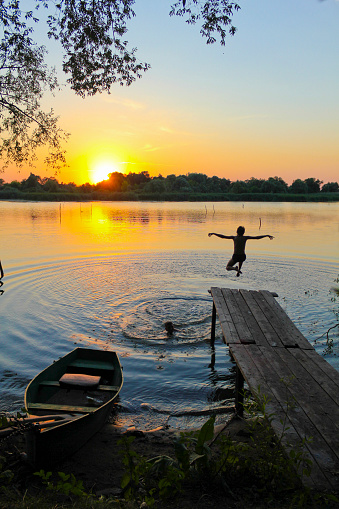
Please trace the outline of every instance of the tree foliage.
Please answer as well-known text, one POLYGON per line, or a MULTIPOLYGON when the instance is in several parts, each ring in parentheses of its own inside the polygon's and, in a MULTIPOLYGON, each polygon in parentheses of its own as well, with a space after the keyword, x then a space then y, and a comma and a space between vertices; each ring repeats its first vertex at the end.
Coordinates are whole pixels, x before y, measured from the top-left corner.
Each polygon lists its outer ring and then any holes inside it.
POLYGON ((95 184, 87 183, 77 186, 73 183, 59 183, 55 177, 41 177, 32 173, 20 182, 16 181, 7 184, 0 178, 0 198, 24 198, 20 193, 39 193, 40 198, 46 199, 53 194, 55 199, 69 199, 71 195, 76 196, 85 195, 87 199, 159 199, 163 200, 190 199, 213 201, 218 200, 250 200, 269 201, 278 199, 287 201, 294 200, 296 195, 300 200, 314 199, 311 197, 323 195, 325 200, 330 199, 328 195, 332 195, 334 200, 338 200, 339 184, 334 182, 323 185, 321 192, 317 191, 314 192, 307 187, 307 182, 311 181, 320 182, 313 178, 304 180, 297 179, 290 186, 280 177, 270 177, 266 179, 257 179, 253 177, 249 180, 232 182, 228 179, 215 176, 211 177, 201 173, 189 173, 185 175, 179 175, 171 174, 165 177, 161 175, 152 178, 146 170, 138 173, 123 174, 119 172, 110 173, 108 179, 95 184), (304 192, 300 192, 301 188, 304 192))
POLYGON ((49 152, 46 158, 46 163, 56 166, 64 162, 64 154, 61 147, 65 135, 58 126, 53 110, 46 112, 41 109, 40 104, 43 94, 46 89, 52 92, 57 88, 57 81, 53 71, 49 70, 44 61, 46 50, 42 47, 37 46, 31 37, 32 31, 28 24, 29 20, 35 21, 32 11, 22 13, 19 7, 20 3, 14 0, 0 3, 0 18, 2 37, 0 41, 0 134, 1 138, 0 151, 0 156, 5 164, 12 160, 20 165, 24 162, 30 162, 34 160, 37 147, 44 145, 49 146, 49 152))
MULTIPOLYGON (((36 149, 45 144, 50 149, 45 162, 57 168, 65 162, 62 145, 67 135, 58 127, 58 119, 52 110, 45 112, 40 105, 45 90, 52 92, 59 88, 56 76, 45 64, 46 49, 34 42, 34 30, 38 29, 60 43, 63 54, 63 69, 70 87, 80 97, 110 91, 113 84, 130 85, 151 66, 137 59, 135 46, 131 48, 126 38, 128 22, 136 15, 133 9, 136 0, 60 0, 56 2, 48 0, 0 0, 0 137, 0 157, 5 165, 12 161, 19 165, 25 162, 32 163, 36 157, 36 149), (39 9, 47 9, 47 27, 39 19, 39 9), (27 4, 33 8, 27 11, 27 4)), ((171 5, 169 14, 184 17, 188 24, 200 24, 200 32, 210 45, 218 39, 224 45, 227 33, 233 35, 236 30, 232 23, 232 15, 241 7, 231 0, 180 0, 171 5)))
POLYGON ((127 23, 135 14, 132 8, 135 0, 123 0, 117 1, 103 0, 61 0, 56 6, 56 12, 48 17, 49 36, 59 40, 64 51, 63 70, 68 76, 68 82, 73 90, 79 95, 83 97, 105 91, 109 92, 113 84, 117 82, 123 85, 129 85, 145 71, 149 68, 149 64, 138 62, 136 55, 136 48, 129 49, 129 43, 124 38, 127 32, 127 23))
POLYGON ((201 35, 207 39, 207 44, 215 43, 217 41, 216 37, 219 37, 221 45, 225 45, 225 41, 227 34, 234 35, 236 31, 236 27, 232 23, 232 18, 235 12, 240 9, 240 5, 229 0, 207 0, 204 2, 200 0, 179 0, 171 7, 170 15, 175 15, 185 17, 188 24, 192 24, 201 23, 201 27, 200 31, 201 35))

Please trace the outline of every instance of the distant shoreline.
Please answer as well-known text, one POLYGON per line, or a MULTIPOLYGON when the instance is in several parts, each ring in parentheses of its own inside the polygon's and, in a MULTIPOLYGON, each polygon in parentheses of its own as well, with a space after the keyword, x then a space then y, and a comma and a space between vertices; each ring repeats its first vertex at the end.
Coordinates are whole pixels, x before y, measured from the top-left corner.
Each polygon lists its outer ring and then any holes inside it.
POLYGON ((99 201, 154 202, 261 202, 326 202, 339 202, 339 192, 326 193, 302 194, 280 193, 243 193, 239 194, 231 193, 162 193, 123 192, 114 192, 110 193, 104 192, 76 193, 54 192, 16 192, 4 190, 0 192, 0 201, 31 201, 54 202, 82 202, 99 201))

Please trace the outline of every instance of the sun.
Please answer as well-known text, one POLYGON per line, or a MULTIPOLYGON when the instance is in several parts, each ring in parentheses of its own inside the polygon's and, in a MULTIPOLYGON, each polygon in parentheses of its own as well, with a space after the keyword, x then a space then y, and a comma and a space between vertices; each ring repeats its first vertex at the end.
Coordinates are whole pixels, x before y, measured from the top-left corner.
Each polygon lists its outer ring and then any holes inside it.
POLYGON ((112 162, 101 162, 103 161, 96 163, 90 173, 93 184, 98 184, 96 183, 101 182, 108 179, 108 175, 113 172, 117 171, 116 168, 112 162))

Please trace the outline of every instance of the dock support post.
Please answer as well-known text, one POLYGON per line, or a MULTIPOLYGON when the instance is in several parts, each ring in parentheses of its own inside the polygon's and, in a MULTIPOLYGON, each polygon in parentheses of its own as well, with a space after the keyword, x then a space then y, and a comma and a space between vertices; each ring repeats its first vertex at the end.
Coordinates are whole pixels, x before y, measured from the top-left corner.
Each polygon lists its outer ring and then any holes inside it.
POLYGON ((242 417, 243 416, 243 412, 244 390, 244 379, 242 374, 237 364, 236 366, 236 370, 235 391, 235 406, 237 414, 242 417))
POLYGON ((215 340, 215 335, 216 317, 216 308, 213 300, 212 316, 211 331, 211 345, 214 346, 215 340))

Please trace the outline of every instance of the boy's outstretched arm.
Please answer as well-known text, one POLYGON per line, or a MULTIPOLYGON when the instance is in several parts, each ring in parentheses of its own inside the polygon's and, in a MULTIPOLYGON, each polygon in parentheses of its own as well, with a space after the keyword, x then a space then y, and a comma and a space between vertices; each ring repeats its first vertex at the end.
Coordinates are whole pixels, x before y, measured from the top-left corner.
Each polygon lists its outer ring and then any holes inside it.
POLYGON ((273 236, 269 235, 263 235, 259 236, 247 236, 247 239, 255 240, 259 240, 264 238, 267 237, 271 240, 275 239, 274 238, 273 236))
POLYGON ((209 238, 210 237, 213 235, 214 235, 220 238, 225 239, 234 239, 234 236, 226 236, 221 234, 215 233, 208 233, 209 238))

